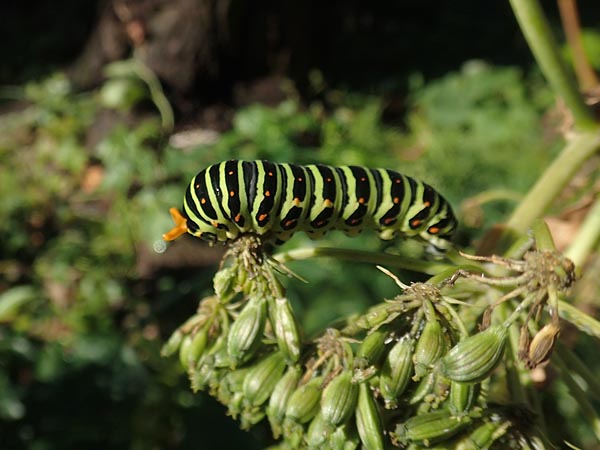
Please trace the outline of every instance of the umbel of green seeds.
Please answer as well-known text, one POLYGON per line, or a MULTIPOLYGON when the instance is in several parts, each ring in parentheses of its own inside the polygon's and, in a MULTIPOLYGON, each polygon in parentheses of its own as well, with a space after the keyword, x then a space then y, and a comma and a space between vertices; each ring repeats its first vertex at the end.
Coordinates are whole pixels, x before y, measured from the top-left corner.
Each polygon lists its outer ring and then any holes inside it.
POLYGON ((503 325, 497 325, 480 332, 461 341, 455 346, 442 358, 437 366, 439 372, 445 377, 450 380, 458 382, 469 383, 479 382, 488 377, 498 364, 503 353, 507 335, 507 328, 503 325))

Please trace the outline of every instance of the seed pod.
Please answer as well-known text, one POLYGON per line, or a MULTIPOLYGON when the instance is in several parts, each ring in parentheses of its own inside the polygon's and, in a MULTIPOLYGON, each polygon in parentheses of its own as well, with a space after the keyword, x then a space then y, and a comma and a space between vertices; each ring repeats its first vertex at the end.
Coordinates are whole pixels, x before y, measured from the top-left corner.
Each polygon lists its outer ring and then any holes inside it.
POLYGON ((510 421, 503 420, 505 421, 494 421, 486 422, 477 427, 469 434, 458 441, 454 450, 486 450, 490 449, 494 442, 504 436, 510 426, 510 421))
POLYGON ((333 450, 356 450, 360 443, 360 439, 356 430, 355 424, 351 422, 347 422, 347 423, 336 428, 334 432, 329 436, 326 448, 333 450))
MULTIPOLYGON (((246 367, 239 369, 226 371, 219 384, 218 389, 218 393, 231 394, 241 392, 239 393, 244 393, 244 385, 250 371, 255 368, 246 367)), ((223 404, 227 402, 222 401, 223 404)))
POLYGON ((315 377, 295 390, 290 396, 286 410, 286 417, 298 423, 305 423, 312 419, 317 413, 319 411, 321 395, 321 388, 323 381, 323 377, 315 377))
POLYGON ((373 307, 365 314, 361 316, 358 319, 355 324, 359 328, 367 330, 376 328, 382 326, 382 324, 388 323, 400 314, 397 312, 390 314, 389 305, 386 303, 382 303, 373 307))
POLYGON ((228 410, 227 414, 231 416, 232 418, 236 419, 242 411, 243 397, 243 392, 235 392, 232 396, 228 404, 228 410))
POLYGON ((188 351, 188 366, 196 365, 198 361, 206 349, 207 344, 208 340, 208 326, 202 326, 192 337, 191 344, 188 351))
POLYGON ((235 286, 236 286, 237 270, 232 267, 225 267, 216 273, 213 279, 213 284, 216 295, 218 296, 221 303, 227 303, 236 295, 235 286))
POLYGON ((277 383, 281 377, 285 369, 285 360, 281 352, 276 352, 266 356, 254 366, 250 370, 248 374, 244 379, 243 390, 246 402, 254 406, 259 406, 267 400, 273 391, 277 383))
POLYGON ((287 450, 291 449, 304 448, 301 445, 303 439, 306 431, 305 425, 301 424, 294 420, 286 417, 283 422, 282 431, 287 450))
POLYGON ((213 341, 209 342, 209 348, 205 350, 195 367, 188 372, 193 390, 196 391, 204 390, 207 385, 214 385, 218 380, 219 369, 223 367, 230 367, 230 363, 231 359, 227 353, 226 344, 226 335, 221 334, 213 341))
POLYGON ((329 437, 335 430, 335 426, 334 426, 324 418, 322 412, 319 412, 312 420, 304 437, 304 439, 310 449, 322 449, 329 437))
POLYGON ((384 443, 382 422, 375 399, 367 383, 360 383, 359 388, 358 404, 356 411, 356 424, 358 433, 361 441, 366 450, 383 450, 385 446, 384 443))
POLYGON ((187 371, 189 367, 189 360, 190 352, 192 344, 192 336, 188 334, 183 337, 181 344, 179 348, 179 359, 182 366, 187 371))
POLYGON ((219 334, 215 340, 211 342, 212 344, 209 349, 204 353, 211 358, 205 362, 213 365, 218 368, 232 368, 232 359, 229 355, 227 348, 228 334, 219 334))
POLYGON ((415 365, 415 381, 424 376, 430 369, 433 363, 435 363, 441 356, 445 354, 447 347, 446 337, 444 333, 443 329, 438 320, 434 318, 427 321, 417 342, 413 357, 413 361, 415 365))
POLYGON ((301 369, 296 366, 288 368, 288 369, 281 379, 277 382, 269 400, 269 404, 266 411, 275 438, 278 438, 281 432, 281 426, 286 410, 289 398, 296 388, 301 375, 301 369))
POLYGON ((395 409, 397 406, 397 399, 404 392, 409 382, 413 369, 412 352, 413 354, 414 340, 408 335, 401 338, 391 349, 386 358, 381 371, 379 388, 387 409, 395 409))
POLYGON ((387 326, 382 326, 366 336, 363 340, 357 351, 355 359, 355 365, 360 368, 367 367, 371 365, 376 365, 379 361, 385 349, 385 345, 389 332, 387 326))
POLYGON ((233 323, 229 331, 227 345, 228 354, 232 358, 234 365, 247 361, 255 352, 260 344, 266 321, 266 299, 259 297, 254 297, 249 300, 238 317, 233 323))
POLYGON ((279 349, 282 351, 286 359, 290 363, 294 363, 298 361, 300 354, 300 341, 297 322, 290 304, 287 298, 276 298, 270 305, 271 324, 274 331, 279 349))
POLYGON ((183 332, 178 327, 173 333, 168 340, 163 346, 161 350, 161 356, 165 357, 173 355, 179 349, 184 337, 183 332))
POLYGON ((248 430, 259 422, 264 419, 265 415, 264 409, 257 407, 247 407, 241 411, 240 418, 240 428, 244 430, 248 430))
POLYGON ((459 415, 466 414, 475 404, 479 395, 480 389, 480 384, 462 383, 454 381, 451 381, 449 398, 450 408, 451 412, 455 415, 459 415))
POLYGON ((324 420, 335 427, 340 425, 346 422, 354 412, 357 403, 358 395, 358 386, 352 382, 352 371, 345 370, 331 381, 324 390, 321 401, 321 414, 324 420))
POLYGON ((558 325, 550 323, 537 332, 530 344, 526 364, 529 369, 533 369, 550 358, 555 342, 559 334, 560 330, 558 325))
POLYGON ((498 364, 502 356, 506 340, 507 332, 507 328, 502 325, 497 325, 471 336, 461 341, 449 351, 447 355, 443 357, 438 365, 438 369, 441 374, 449 380, 466 383, 478 382, 488 377, 498 364))
POLYGON ((189 371, 190 384, 193 392, 197 392, 203 390, 217 378, 218 374, 218 370, 211 364, 202 364, 198 367, 194 368, 189 371))
POLYGON ((451 412, 446 409, 442 409, 409 418, 406 422, 397 425, 395 432, 397 439, 403 443, 413 443, 422 444, 426 446, 444 440, 453 436, 472 422, 470 416, 453 416, 451 412))

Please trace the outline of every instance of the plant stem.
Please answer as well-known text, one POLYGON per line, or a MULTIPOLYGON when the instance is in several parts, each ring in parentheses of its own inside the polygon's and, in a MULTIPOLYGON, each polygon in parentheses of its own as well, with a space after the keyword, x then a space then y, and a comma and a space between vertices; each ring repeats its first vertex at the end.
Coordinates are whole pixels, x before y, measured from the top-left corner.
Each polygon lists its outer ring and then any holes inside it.
POLYGON ((587 215, 583 223, 568 249, 565 251, 565 255, 573 261, 576 267, 580 267, 584 264, 587 257, 594 246, 598 241, 600 237, 600 196, 598 196, 593 206, 587 215))
POLYGON ((560 317, 576 326, 579 330, 597 338, 600 338, 600 322, 589 315, 581 311, 566 301, 559 300, 558 304, 559 306, 559 313, 560 317))
POLYGON ((600 131, 592 131, 577 133, 560 154, 546 170, 513 213, 507 223, 507 228, 524 234, 531 226, 535 219, 539 218, 585 161, 600 147, 600 131))
POLYGON ((581 88, 585 91, 589 90, 599 84, 598 78, 586 55, 581 36, 581 30, 578 11, 575 0, 558 0, 558 5, 563 26, 572 55, 576 74, 581 88))
POLYGON ((434 275, 442 271, 455 270, 458 268, 451 264, 434 262, 415 259, 375 252, 347 249, 323 247, 315 248, 303 248, 279 253, 274 255, 274 259, 281 263, 292 261, 308 259, 316 257, 331 257, 349 260, 355 262, 363 262, 395 267, 431 275, 434 275))
POLYGON ((555 251, 556 248, 548 227, 546 223, 542 220, 535 220, 533 227, 533 232, 536 242, 536 246, 538 250, 542 250, 555 251))
MULTIPOLYGON (((507 375, 507 381, 511 394, 511 398, 515 403, 528 404, 527 392, 525 387, 531 384, 529 373, 519 369, 518 364, 519 333, 517 327, 511 327, 509 331, 508 348, 505 354, 505 364, 507 375)), ((508 304, 505 303, 498 306, 498 312, 501 321, 505 322, 511 312, 508 304)))
POLYGON ((594 119, 589 109, 585 104, 579 92, 573 75, 568 69, 561 58, 558 47, 538 0, 509 0, 521 29, 543 73, 551 85, 555 93, 561 97, 572 114, 577 128, 583 129, 595 127, 594 119))

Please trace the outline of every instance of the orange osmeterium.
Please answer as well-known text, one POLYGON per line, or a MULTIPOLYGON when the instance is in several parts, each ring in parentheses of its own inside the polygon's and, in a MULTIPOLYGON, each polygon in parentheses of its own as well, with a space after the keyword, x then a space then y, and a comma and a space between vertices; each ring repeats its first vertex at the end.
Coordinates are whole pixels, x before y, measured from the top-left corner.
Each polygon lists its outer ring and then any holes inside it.
POLYGON ((163 239, 166 241, 171 241, 188 232, 187 219, 182 215, 178 209, 173 207, 169 211, 175 223, 175 227, 168 232, 162 235, 163 239))

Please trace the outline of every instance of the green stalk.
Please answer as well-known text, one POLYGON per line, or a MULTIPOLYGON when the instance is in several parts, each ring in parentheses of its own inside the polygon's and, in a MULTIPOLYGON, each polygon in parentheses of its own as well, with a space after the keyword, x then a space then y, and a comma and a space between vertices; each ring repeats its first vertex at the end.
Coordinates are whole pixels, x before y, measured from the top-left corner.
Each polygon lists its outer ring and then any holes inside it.
POLYGON ((536 242, 536 247, 540 250, 556 251, 556 248, 548 227, 546 223, 542 220, 535 220, 533 227, 533 232, 536 242))
POLYGON ((540 217, 580 167, 600 146, 600 137, 599 126, 595 123, 594 118, 579 92, 573 75, 563 62, 556 42, 538 0, 509 0, 524 35, 542 71, 557 95, 561 97, 573 116, 577 132, 557 158, 542 176, 513 213, 507 224, 509 229, 522 233, 527 231, 535 219, 540 217))
POLYGON ((600 130, 577 133, 560 154, 546 170, 513 213, 507 223, 509 229, 522 233, 526 232, 537 218, 541 217, 544 212, 586 160, 595 153, 600 146, 600 130))
POLYGON ((453 271, 458 268, 451 264, 415 259, 375 252, 348 249, 344 249, 324 247, 317 247, 315 248, 303 248, 279 253, 274 255, 274 259, 284 264, 290 261, 302 260, 317 257, 330 257, 348 260, 355 262, 362 262, 394 267, 432 275, 434 275, 442 271, 453 271))
MULTIPOLYGON (((511 394, 511 400, 519 404, 527 404, 529 402, 525 386, 529 385, 531 381, 529 373, 519 369, 518 364, 519 332, 517 327, 510 327, 509 332, 508 348, 506 351, 504 359, 507 381, 511 394)), ((507 318, 511 314, 510 307, 506 302, 498 306, 498 314, 501 321, 506 322, 507 318)))
POLYGON ((579 330, 584 332, 589 335, 600 338, 600 322, 589 315, 581 311, 566 301, 559 300, 558 304, 560 317, 577 327, 579 330))
POLYGON ((538 0, 510 0, 513 11, 523 33, 544 75, 548 80, 556 94, 561 97, 572 114, 574 119, 576 128, 581 129, 590 129, 597 128, 592 113, 585 104, 580 94, 573 74, 567 67, 561 57, 558 46, 549 26, 546 18, 538 0))
POLYGON ((580 267, 584 264, 587 257, 600 238, 600 196, 598 196, 592 208, 589 212, 575 238, 569 248, 565 251, 565 255, 573 261, 576 267, 580 267))

